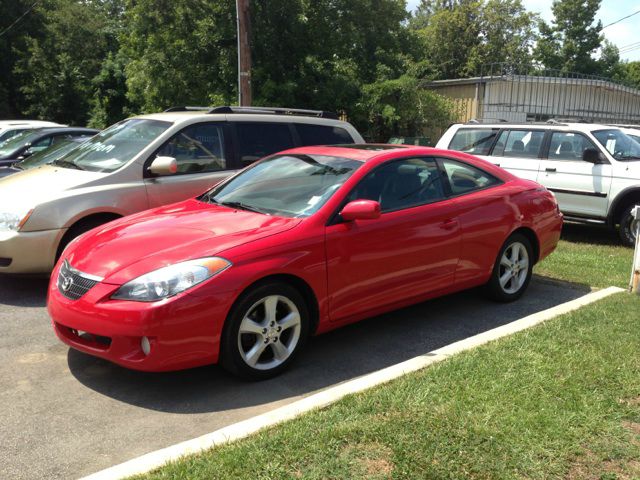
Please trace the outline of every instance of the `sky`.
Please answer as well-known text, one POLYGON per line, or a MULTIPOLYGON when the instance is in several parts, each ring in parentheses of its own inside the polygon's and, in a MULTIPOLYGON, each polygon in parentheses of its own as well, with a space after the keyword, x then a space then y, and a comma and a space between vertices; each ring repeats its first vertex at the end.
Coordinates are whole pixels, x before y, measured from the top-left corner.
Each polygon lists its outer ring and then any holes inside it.
MULTIPOLYGON (((640 13, 603 30, 603 36, 621 49, 624 47, 640 41, 640 13)), ((602 25, 606 25, 634 12, 640 10, 640 0, 602 0, 601 7, 596 18, 602 21, 602 25)), ((528 10, 539 13, 545 21, 550 22, 553 18, 551 7, 554 0, 523 0, 523 3, 528 10)), ((637 47, 627 52, 620 52, 621 59, 632 61, 640 60, 640 42, 637 47)), ((413 10, 417 5, 420 0, 408 0, 408 9, 413 10)))

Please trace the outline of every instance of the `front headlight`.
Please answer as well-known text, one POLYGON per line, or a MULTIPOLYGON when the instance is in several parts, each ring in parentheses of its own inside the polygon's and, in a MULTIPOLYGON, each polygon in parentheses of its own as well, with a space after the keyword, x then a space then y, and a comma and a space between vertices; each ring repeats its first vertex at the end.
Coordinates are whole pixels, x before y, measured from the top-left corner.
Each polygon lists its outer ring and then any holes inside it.
POLYGON ((18 231, 26 222, 33 211, 32 209, 26 213, 4 212, 0 212, 0 230, 9 231, 18 231))
POLYGON ((116 299, 146 302, 152 302, 173 296, 190 288, 220 273, 232 265, 228 260, 218 257, 209 257, 179 263, 162 268, 143 275, 121 286, 111 298, 116 299))

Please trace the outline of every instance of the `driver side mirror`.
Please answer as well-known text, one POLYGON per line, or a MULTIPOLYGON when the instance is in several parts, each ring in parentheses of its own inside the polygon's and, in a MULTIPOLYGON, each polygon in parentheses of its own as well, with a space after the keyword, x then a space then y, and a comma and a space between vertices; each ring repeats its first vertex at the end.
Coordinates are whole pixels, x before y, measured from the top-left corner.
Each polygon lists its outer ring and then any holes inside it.
POLYGON ((367 220, 376 219, 381 216, 381 208, 379 202, 371 200, 357 200, 350 202, 344 207, 340 213, 341 217, 344 221, 367 220))
POLYGON ((177 170, 177 162, 174 157, 162 156, 156 157, 148 168, 149 172, 155 175, 163 176, 176 174, 177 170))
POLYGON ((594 148, 586 148, 583 152, 582 159, 587 162, 595 164, 601 164, 606 162, 602 155, 600 151, 594 148))

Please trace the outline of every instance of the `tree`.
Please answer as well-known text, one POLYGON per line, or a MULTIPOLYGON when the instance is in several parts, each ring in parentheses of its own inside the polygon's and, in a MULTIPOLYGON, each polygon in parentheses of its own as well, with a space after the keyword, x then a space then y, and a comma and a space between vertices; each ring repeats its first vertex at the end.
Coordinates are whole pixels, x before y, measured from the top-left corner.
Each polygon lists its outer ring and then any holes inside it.
POLYGON ((546 68, 557 69, 567 72, 592 73, 598 73, 598 65, 593 56, 600 47, 603 39, 600 33, 602 26, 601 21, 595 22, 595 17, 600 7, 601 0, 554 0, 552 8, 554 19, 551 26, 542 20, 539 25, 540 36, 535 52, 536 59, 543 64, 546 68))

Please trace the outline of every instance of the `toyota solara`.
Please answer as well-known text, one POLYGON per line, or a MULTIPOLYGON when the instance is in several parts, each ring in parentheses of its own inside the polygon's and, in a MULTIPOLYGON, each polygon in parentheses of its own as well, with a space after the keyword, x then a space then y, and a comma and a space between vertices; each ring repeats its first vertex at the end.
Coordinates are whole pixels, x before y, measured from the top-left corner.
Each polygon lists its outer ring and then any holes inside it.
POLYGON ((48 308, 57 337, 75 349, 133 369, 149 371, 175 370, 215 363, 242 377, 265 379, 288 367, 308 337, 358 320, 449 293, 480 286, 496 301, 513 301, 521 296, 529 284, 533 265, 555 249, 563 224, 554 195, 538 184, 518 178, 489 163, 464 153, 420 147, 362 145, 300 148, 267 157, 212 188, 198 198, 132 215, 92 230, 70 243, 55 267, 49 289, 48 308))

